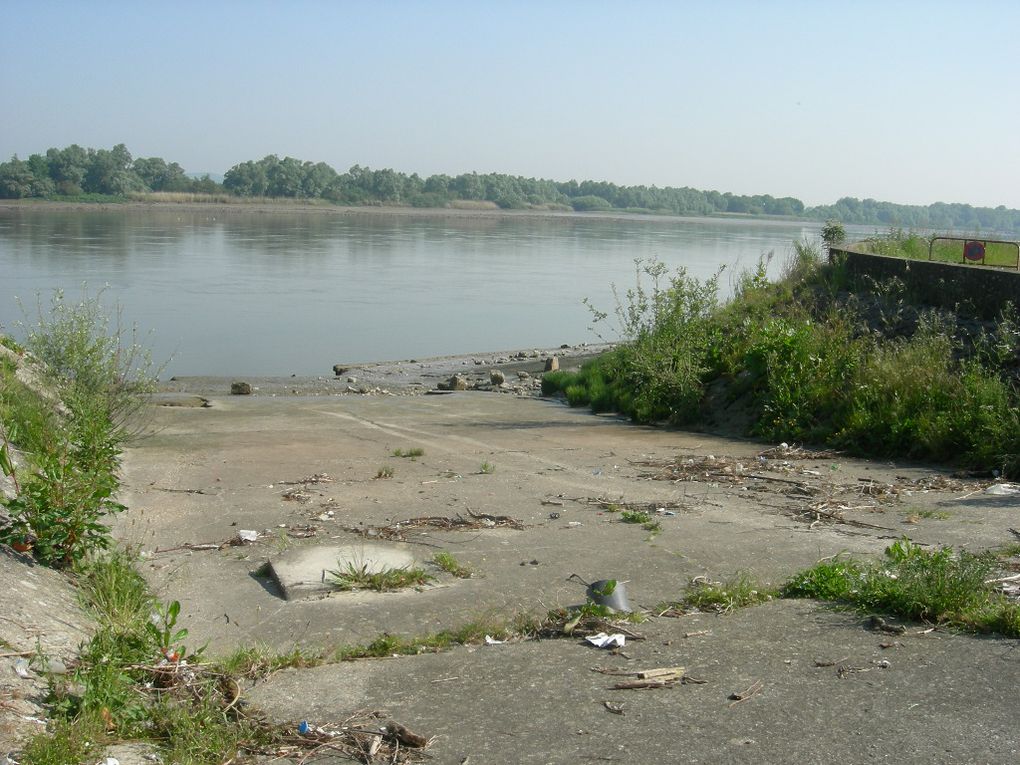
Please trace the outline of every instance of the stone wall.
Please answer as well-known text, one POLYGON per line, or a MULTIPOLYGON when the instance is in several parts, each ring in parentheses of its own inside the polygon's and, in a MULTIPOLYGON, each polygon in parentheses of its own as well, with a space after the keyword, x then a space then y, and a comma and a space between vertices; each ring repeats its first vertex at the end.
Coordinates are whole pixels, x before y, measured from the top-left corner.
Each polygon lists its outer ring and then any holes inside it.
POLYGON ((925 304, 956 310, 965 315, 983 319, 995 319, 1006 301, 1020 307, 1020 272, 991 267, 916 260, 863 253, 850 246, 842 248, 831 248, 829 257, 831 262, 843 258, 848 272, 856 282, 862 277, 870 277, 881 283, 896 277, 903 281, 910 297, 925 304))

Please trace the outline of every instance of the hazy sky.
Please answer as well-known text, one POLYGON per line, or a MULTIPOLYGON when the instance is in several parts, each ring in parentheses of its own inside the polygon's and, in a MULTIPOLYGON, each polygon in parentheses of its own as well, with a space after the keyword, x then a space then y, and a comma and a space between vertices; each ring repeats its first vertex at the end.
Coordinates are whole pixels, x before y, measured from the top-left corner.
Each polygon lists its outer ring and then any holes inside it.
POLYGON ((809 204, 828 203, 846 195, 920 204, 942 201, 1020 207, 1020 1, 742 2, 450 1, 284 2, 0 0, 0 158, 74 144, 106 148, 123 141, 135 156, 161 156, 194 171, 222 172, 235 163, 272 153, 328 163, 341 171, 356 163, 423 174, 494 171, 564 180, 585 178, 799 197, 809 204))

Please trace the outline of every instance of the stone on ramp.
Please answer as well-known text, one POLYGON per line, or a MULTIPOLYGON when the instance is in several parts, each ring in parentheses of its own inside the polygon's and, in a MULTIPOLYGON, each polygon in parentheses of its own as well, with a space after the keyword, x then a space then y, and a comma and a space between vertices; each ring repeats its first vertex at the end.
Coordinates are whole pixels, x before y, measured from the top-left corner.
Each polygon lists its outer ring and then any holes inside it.
POLYGON ((387 570, 412 567, 416 560, 408 550, 396 545, 366 544, 352 545, 299 547, 289 551, 270 563, 271 572, 287 600, 292 600, 333 591, 329 571, 345 571, 349 564, 358 569, 364 568, 367 573, 377 573, 387 570))

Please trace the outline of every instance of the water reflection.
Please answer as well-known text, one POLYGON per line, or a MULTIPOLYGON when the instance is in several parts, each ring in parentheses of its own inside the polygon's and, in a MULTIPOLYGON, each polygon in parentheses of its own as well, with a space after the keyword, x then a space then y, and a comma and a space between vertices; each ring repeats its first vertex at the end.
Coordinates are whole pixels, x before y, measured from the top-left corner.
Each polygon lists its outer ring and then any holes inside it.
POLYGON ((170 374, 324 374, 337 362, 548 345, 593 339, 582 297, 611 309, 611 283, 633 284, 633 259, 655 257, 703 278, 723 265, 751 267, 762 252, 775 251, 779 262, 792 250, 792 241, 818 235, 812 224, 717 220, 625 219, 481 215, 455 216, 265 212, 217 209, 201 210, 95 208, 83 211, 0 210, 0 325, 9 330, 20 316, 13 298, 62 287, 70 292, 86 281, 93 290, 109 283, 109 295, 122 305, 125 318, 152 330, 156 356, 175 355, 170 374))

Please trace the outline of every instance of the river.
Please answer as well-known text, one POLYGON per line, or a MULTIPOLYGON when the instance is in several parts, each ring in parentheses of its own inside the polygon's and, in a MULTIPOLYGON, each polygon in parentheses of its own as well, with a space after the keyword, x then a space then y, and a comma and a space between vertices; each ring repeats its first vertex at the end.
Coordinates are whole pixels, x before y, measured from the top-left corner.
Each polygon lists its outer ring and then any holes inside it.
POLYGON ((762 254, 774 252, 772 273, 792 254, 794 240, 817 240, 820 225, 809 222, 568 215, 357 213, 276 209, 103 207, 53 210, 37 206, 0 208, 0 330, 20 336, 19 322, 34 315, 38 295, 44 304, 54 289, 63 289, 69 299, 80 299, 83 284, 93 294, 102 288, 104 304, 119 307, 123 325, 137 325, 156 359, 170 359, 165 375, 329 375, 333 363, 396 359, 597 341, 583 298, 611 313, 614 282, 622 291, 634 284, 634 258, 654 258, 704 279, 725 265, 720 292, 728 294, 738 270, 753 267, 762 254))

